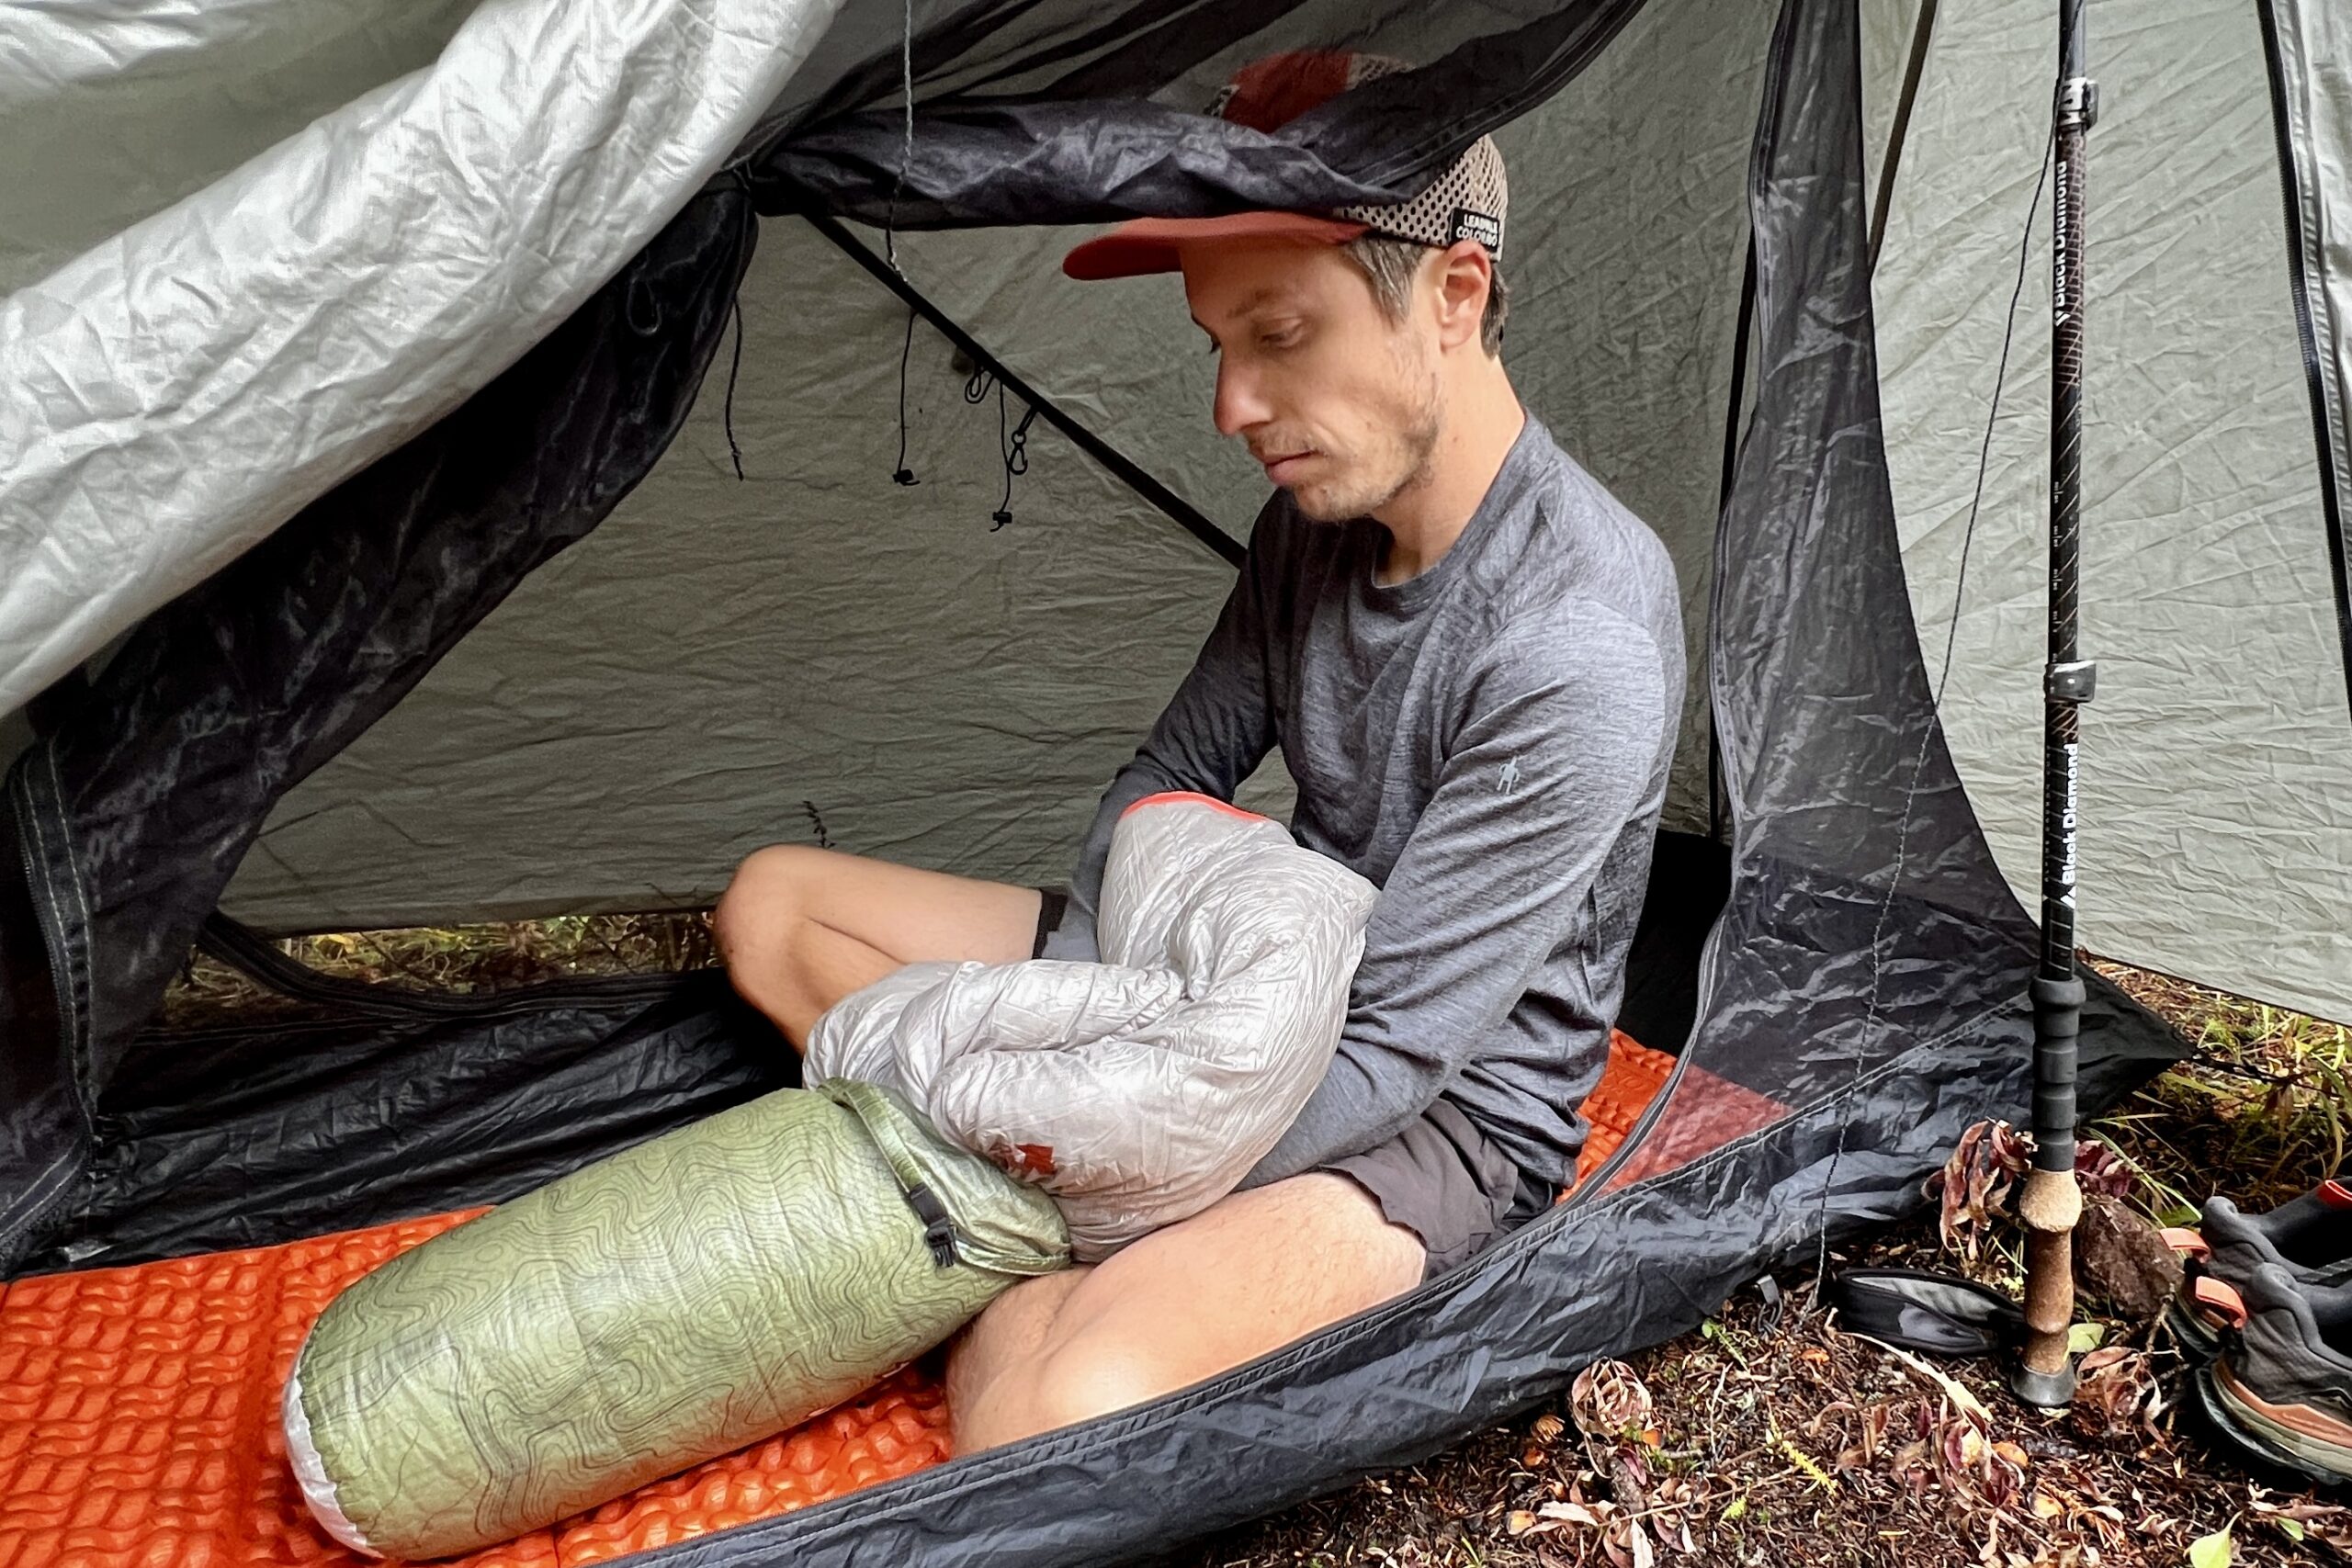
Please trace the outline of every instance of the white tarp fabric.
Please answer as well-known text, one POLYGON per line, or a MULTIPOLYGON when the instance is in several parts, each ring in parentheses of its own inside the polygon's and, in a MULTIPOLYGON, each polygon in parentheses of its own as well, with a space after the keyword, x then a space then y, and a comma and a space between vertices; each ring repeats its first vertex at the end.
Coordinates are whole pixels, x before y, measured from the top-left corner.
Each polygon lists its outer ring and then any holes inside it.
POLYGON ((478 0, 344 0, 328 6, 300 0, 215 0, 192 7, 182 0, 64 0, 61 3, 0 5, 0 296, 11 293, 216 179, 358 96, 432 63, 478 0))
POLYGON ((844 999, 817 1020, 805 1059, 811 1085, 838 1077, 877 1083, 903 1094, 942 1134, 1047 1190, 1061 1206, 1077 1258, 1091 1262, 1224 1198, 1280 1138, 1328 1069, 1348 1013, 1349 992, 1376 889, 1349 868, 1296 845, 1279 823, 1201 796, 1162 794, 1138 802, 1120 818, 1106 867, 1098 931, 1102 963, 914 964, 844 999))
MULTIPOLYGON (((2083 716, 2080 936, 2091 950, 2333 1018, 2352 1018, 2352 741, 2305 383, 2289 289, 2277 152, 2259 29, 2252 7, 2222 0, 2166 0, 2166 4, 2093 12, 2093 70, 2105 90, 2087 170, 2089 311, 2084 446, 2083 651, 2099 664, 2098 695, 2083 716)), ((1941 8, 1875 278, 1888 457, 1929 675, 1941 668, 1981 446, 2049 116, 2055 35, 2040 0, 1941 8)), ((2029 909, 2038 908, 2048 487, 2050 202, 2045 191, 2032 240, 1942 710, 1956 761, 2006 874, 2029 909)), ((1908 36, 1910 6, 1887 4, 1881 34, 1908 36)))
MULTIPOLYGON (((718 169, 824 32, 840 0, 490 0, 464 19, 433 63, 352 99, 206 186, 0 299, 0 378, 11 416, 0 423, 0 712, 20 705, 141 616, 275 529, 304 503, 443 414, 512 363, 622 265, 718 169)), ((129 66, 174 18, 134 8, 87 41, 66 26, 34 25, 1 51, 74 102, 118 59, 129 66)), ((218 26, 232 48, 258 10, 227 6, 218 26)), ((204 20, 180 23, 200 40, 204 20)))
MULTIPOLYGON (((670 454, 596 532, 533 574, 383 720, 282 802, 227 895, 229 912, 266 929, 326 929, 707 904, 745 853, 769 841, 819 842, 968 875, 1046 884, 1065 878, 1096 801, 1182 675, 1233 580, 1230 569, 1038 422, 1012 493, 1012 525, 989 528, 1004 487, 995 392, 964 402, 966 371, 929 325, 916 325, 909 352, 907 462, 922 483, 893 486, 905 309, 801 222, 768 220, 741 296, 744 344, 730 398, 745 480, 729 458, 727 350, 670 454)), ((1574 455, 1667 538, 1694 640, 1705 626, 1724 421, 1746 231, 1743 186, 1773 6, 1726 17, 1687 6, 1650 5, 1566 92, 1498 133, 1513 175, 1507 357, 1524 396, 1574 455)), ((1266 495, 1261 473, 1209 423, 1214 369, 1172 277, 1080 285, 1058 274, 1069 229, 899 234, 905 275, 1008 364, 1239 538, 1266 495)), ((1704 828, 1709 732, 1702 682, 1690 682, 1667 824, 1704 828)), ((1286 815, 1278 761, 1243 803, 1286 815)))

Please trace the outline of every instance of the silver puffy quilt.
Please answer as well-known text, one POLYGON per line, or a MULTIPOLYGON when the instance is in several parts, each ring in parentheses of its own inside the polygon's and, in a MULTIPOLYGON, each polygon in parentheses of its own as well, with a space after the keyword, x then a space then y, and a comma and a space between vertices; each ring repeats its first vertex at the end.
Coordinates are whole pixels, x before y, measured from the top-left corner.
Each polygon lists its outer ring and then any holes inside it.
POLYGON ((1102 962, 936 963, 910 965, 840 1002, 816 1022, 806 1055, 809 1082, 842 1077, 880 1083, 905 1094, 945 1136, 1044 1188, 1060 1202, 1078 1258, 1096 1260, 1152 1230, 1201 1211, 1229 1191, 1285 1131, 1323 1076, 1337 1045, 1375 889, 1359 874, 1295 844, 1278 823, 1199 795, 1160 795, 1137 803, 1119 823, 1106 869, 1096 931, 1102 962))

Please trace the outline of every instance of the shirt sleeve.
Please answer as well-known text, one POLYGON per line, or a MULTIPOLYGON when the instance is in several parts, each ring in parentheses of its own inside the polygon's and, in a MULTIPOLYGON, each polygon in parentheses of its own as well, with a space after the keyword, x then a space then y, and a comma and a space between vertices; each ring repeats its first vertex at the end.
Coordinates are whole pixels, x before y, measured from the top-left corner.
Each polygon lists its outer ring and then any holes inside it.
POLYGON ((1133 759, 1116 773, 1084 838, 1070 882, 1069 908, 1043 950, 1047 958, 1098 960, 1095 922, 1101 886, 1117 819, 1129 806, 1149 795, 1175 791, 1195 792, 1227 801, 1273 747, 1276 736, 1269 669, 1273 633, 1272 590, 1279 568, 1270 562, 1272 503, 1256 526, 1245 563, 1191 669, 1133 759))
POLYGON ((1514 630, 1477 677, 1434 792, 1374 904, 1343 1034, 1331 1068, 1292 1127, 1243 1183, 1256 1187, 1382 1144, 1424 1112, 1505 1021, 1546 959, 1589 917, 1589 895, 1607 855, 1630 821, 1654 807, 1669 716, 1663 660, 1651 635, 1618 612, 1581 600, 1514 630))

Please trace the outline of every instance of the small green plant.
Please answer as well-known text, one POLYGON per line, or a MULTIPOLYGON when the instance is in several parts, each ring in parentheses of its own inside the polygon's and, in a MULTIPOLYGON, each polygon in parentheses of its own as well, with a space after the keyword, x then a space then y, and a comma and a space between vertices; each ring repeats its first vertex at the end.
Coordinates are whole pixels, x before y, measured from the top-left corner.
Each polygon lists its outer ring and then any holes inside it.
POLYGON ((2352 1136, 2346 1108, 2352 1103, 2352 1029, 2149 972, 2099 961, 2099 971, 2166 1018, 2196 1045, 2195 1054, 2137 1092, 2125 1105, 2092 1124, 2143 1185, 2148 1210, 2160 1223, 2177 1224, 2192 1217, 2204 1194, 2219 1187, 2247 1206, 2267 1207, 2342 1170, 2352 1136))

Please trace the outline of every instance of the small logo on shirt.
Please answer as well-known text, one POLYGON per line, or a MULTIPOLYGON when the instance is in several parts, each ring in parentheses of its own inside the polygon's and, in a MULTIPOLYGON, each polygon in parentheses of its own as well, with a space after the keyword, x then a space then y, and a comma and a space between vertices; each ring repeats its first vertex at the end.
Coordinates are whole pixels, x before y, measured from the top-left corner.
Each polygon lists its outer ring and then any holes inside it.
POLYGON ((1499 772, 1497 784, 1498 792, 1506 795, 1514 793, 1521 782, 1521 774, 1518 761, 1515 757, 1509 760, 1499 772))

